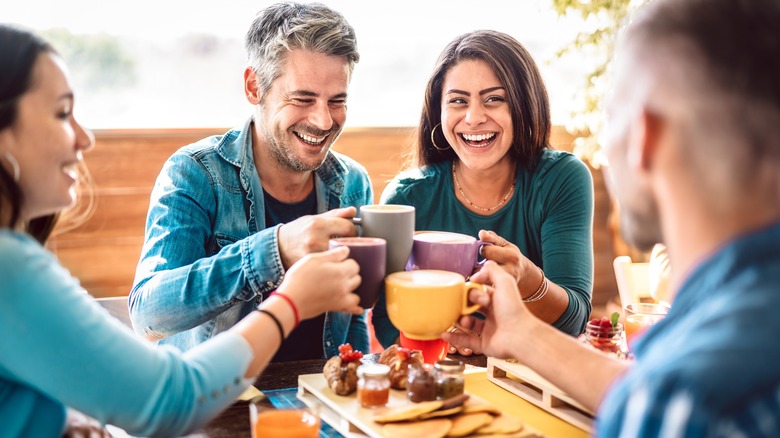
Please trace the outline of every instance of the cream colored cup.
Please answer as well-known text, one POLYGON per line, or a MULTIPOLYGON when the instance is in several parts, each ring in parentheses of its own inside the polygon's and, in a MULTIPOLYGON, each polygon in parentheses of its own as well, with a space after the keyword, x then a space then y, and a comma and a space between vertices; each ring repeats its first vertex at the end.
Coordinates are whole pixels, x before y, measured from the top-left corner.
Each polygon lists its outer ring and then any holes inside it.
POLYGON ((457 273, 440 270, 415 270, 392 273, 385 278, 387 312, 391 321, 407 338, 417 340, 431 340, 440 338, 441 334, 451 328, 461 315, 466 315, 478 311, 479 305, 468 306, 468 291, 477 288, 485 290, 485 285, 465 281, 464 277, 457 273))

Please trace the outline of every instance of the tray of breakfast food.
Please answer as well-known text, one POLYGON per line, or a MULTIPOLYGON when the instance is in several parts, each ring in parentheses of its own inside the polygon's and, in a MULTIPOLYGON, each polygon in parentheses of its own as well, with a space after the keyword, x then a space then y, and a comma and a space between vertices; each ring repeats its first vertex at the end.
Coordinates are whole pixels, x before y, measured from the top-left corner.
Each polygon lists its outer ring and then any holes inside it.
POLYGON ((546 411, 588 432, 593 432, 594 413, 589 410, 569 396, 562 390, 523 364, 516 362, 489 357, 487 363, 487 377, 489 381, 524 399, 546 411))
POLYGON ((298 380, 298 398, 307 405, 318 409, 321 419, 346 437, 369 437, 373 438, 469 436, 536 437, 543 436, 518 418, 504 413, 497 407, 463 391, 462 376, 458 382, 456 364, 437 364, 436 370, 444 373, 445 378, 438 378, 429 386, 423 375, 433 367, 423 364, 418 352, 392 346, 381 355, 377 364, 363 364, 350 353, 340 355, 330 359, 321 373, 301 375, 298 380), (432 397, 425 394, 434 390, 432 397))

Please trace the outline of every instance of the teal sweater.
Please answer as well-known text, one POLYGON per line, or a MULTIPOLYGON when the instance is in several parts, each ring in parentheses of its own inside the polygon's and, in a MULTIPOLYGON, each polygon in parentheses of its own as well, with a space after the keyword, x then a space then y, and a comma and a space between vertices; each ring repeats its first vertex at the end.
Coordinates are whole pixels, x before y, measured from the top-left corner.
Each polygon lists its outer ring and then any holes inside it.
MULTIPOLYGON (((575 336, 582 332, 591 312, 591 298, 593 271, 592 224, 593 216, 593 185, 590 170, 578 159, 568 152, 545 150, 535 170, 529 173, 522 163, 518 165, 516 187, 513 196, 503 208, 488 216, 479 215, 467 209, 456 197, 452 181, 451 162, 447 161, 404 172, 395 177, 384 190, 380 202, 384 204, 402 204, 415 206, 416 212, 416 230, 442 230, 477 236, 479 229, 491 230, 518 246, 522 253, 543 270, 547 278, 564 289, 569 294, 569 307, 553 325, 562 331, 575 336)), ((380 297, 373 314, 373 322, 378 340, 385 348, 396 339, 399 333, 387 316, 384 299, 380 297)))

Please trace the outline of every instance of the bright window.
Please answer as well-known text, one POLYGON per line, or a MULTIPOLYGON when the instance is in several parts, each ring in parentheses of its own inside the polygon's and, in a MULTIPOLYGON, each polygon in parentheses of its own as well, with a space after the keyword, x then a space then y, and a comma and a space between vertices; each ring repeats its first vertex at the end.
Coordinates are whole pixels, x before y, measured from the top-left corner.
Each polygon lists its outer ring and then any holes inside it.
MULTIPOLYGON (((256 12, 270 3, 265 1, 139 0, 124 2, 109 0, 26 0, 0 2, 0 16, 4 21, 23 25, 45 35, 67 57, 77 93, 77 115, 84 124, 92 128, 153 128, 230 127, 240 124, 249 114, 249 107, 243 96, 242 77, 245 60, 243 37, 256 12)), ((493 29, 511 34, 525 45, 539 64, 550 94, 554 124, 565 124, 575 105, 573 96, 581 85, 585 64, 573 58, 555 59, 555 52, 572 40, 583 24, 572 19, 559 19, 547 0, 396 0, 385 2, 346 0, 323 1, 343 14, 356 30, 361 59, 355 70, 349 93, 348 126, 414 126, 418 121, 425 83, 439 53, 449 41, 459 34, 476 29, 493 29)))

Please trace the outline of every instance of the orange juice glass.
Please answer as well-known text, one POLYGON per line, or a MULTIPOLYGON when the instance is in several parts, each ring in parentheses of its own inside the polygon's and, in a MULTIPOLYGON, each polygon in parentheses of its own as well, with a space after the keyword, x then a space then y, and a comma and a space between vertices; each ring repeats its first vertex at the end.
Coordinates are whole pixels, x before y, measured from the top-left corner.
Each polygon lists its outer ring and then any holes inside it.
POLYGON ((624 315, 625 317, 624 326, 626 337, 630 347, 632 341, 638 332, 645 330, 648 327, 653 325, 665 317, 669 310, 669 306, 663 304, 647 303, 630 303, 624 307, 624 315))
POLYGON ((265 407, 250 403, 250 413, 252 438, 318 438, 320 429, 320 419, 316 412, 308 408, 300 409, 277 409, 269 407, 265 407))

